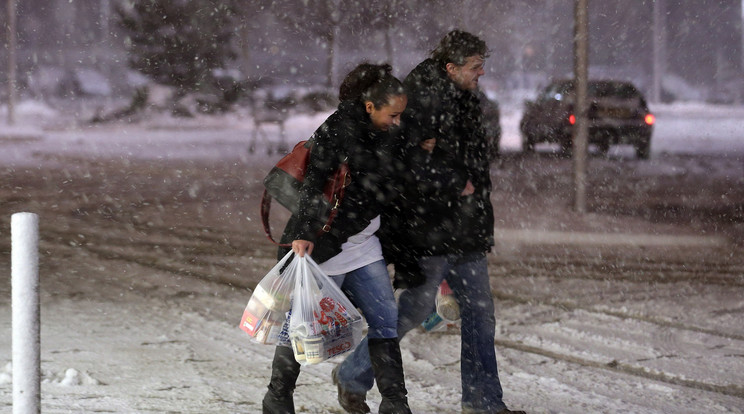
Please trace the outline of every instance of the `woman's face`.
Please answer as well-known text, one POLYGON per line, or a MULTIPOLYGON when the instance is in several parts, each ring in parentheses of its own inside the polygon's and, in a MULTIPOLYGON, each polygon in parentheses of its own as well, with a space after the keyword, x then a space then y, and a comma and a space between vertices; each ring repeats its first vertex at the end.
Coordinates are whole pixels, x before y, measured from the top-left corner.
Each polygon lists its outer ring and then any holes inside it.
POLYGON ((407 97, 404 93, 400 95, 394 95, 388 99, 387 103, 378 108, 370 101, 365 101, 365 107, 370 116, 372 123, 375 128, 383 131, 387 131, 393 126, 399 126, 401 114, 405 110, 407 103, 407 97))

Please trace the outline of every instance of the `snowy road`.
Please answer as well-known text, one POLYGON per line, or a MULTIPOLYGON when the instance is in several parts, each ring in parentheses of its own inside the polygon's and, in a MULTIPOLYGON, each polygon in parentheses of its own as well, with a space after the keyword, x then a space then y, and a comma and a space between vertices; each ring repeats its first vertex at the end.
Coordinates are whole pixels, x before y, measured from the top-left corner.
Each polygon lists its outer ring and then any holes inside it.
MULTIPOLYGON (((716 249, 694 249, 672 252, 657 248, 646 249, 644 263, 637 263, 637 252, 575 249, 568 255, 556 255, 552 247, 535 249, 525 246, 491 257, 492 284, 497 306, 497 349, 507 402, 533 413, 741 413, 744 400, 744 333, 741 322, 744 305, 741 298, 743 264, 719 260, 716 249)), ((97 412, 142 413, 259 413, 257 402, 265 387, 272 347, 252 344, 235 326, 248 292, 219 283, 205 283, 194 275, 235 281, 235 269, 267 268, 271 260, 230 255, 219 234, 211 233, 202 237, 185 232, 168 235, 164 228, 148 230, 143 226, 129 231, 143 240, 158 240, 158 251, 171 251, 170 258, 152 254, 152 245, 142 243, 116 248, 118 237, 102 247, 88 229, 76 229, 90 239, 84 244, 73 243, 74 237, 57 239, 42 244, 50 256, 79 261, 73 266, 65 260, 52 265, 48 275, 66 275, 46 283, 43 312, 44 413, 97 412)), ((458 413, 459 337, 456 330, 434 333, 413 332, 402 343, 412 405, 416 413, 458 413)), ((329 374, 334 361, 305 369, 297 391, 298 413, 338 413, 329 374)), ((1 404, 9 404, 10 384, 0 381, 1 404)), ((8 317, 1 319, 0 330, 9 331, 8 317)), ((6 335, 0 349, 10 349, 6 335)), ((375 391, 369 398, 380 401, 375 391)))
MULTIPOLYGON (((495 343, 507 404, 531 413, 744 413, 744 215, 744 163, 738 110, 710 108, 676 116, 661 112, 651 161, 637 161, 620 154, 607 160, 592 159, 591 213, 581 216, 572 212, 565 198, 571 182, 571 161, 553 157, 508 155, 502 167, 493 170, 498 246, 489 257, 492 290, 496 299, 497 335, 495 343), (717 117, 726 120, 708 128, 714 154, 669 153, 694 147, 685 134, 697 120, 717 117)), ((230 118, 220 124, 149 129, 132 126, 91 128, 82 132, 61 127, 41 136, 1 141, 0 196, 3 249, 0 265, 9 268, 8 212, 39 212, 41 232, 43 413, 256 413, 268 379, 272 348, 251 343, 237 327, 249 290, 273 264, 274 251, 261 232, 257 215, 261 179, 275 158, 245 152, 246 126, 230 118)), ((415 414, 459 413, 459 333, 451 329, 433 333, 413 332, 401 342, 411 400, 415 414)), ((305 369, 296 392, 298 413, 340 413, 330 379, 333 361, 305 369)), ((10 280, 0 286, 0 412, 11 412, 10 280)), ((323 119, 321 115, 294 119, 289 135, 303 137, 323 119)), ((505 148, 516 151, 505 131, 505 148)), ((369 393, 375 410, 379 393, 369 393)))
MULTIPOLYGON (((6 164, 25 165, 37 163, 36 159, 61 154, 128 158, 165 159, 248 159, 247 148, 249 140, 253 133, 253 123, 249 118, 236 117, 221 119, 205 117, 191 120, 156 119, 148 121, 145 125, 113 125, 83 126, 68 123, 45 130, 28 120, 20 126, 6 127, 0 133, 0 145, 8 148, 0 153, 0 159, 6 164)), ((744 154, 744 107, 717 106, 700 104, 655 105, 651 108, 657 116, 651 147, 652 157, 661 153, 678 154, 744 154)), ((517 105, 503 105, 501 121, 503 132, 501 147, 506 152, 522 151, 518 125, 523 109, 517 105)), ((290 145, 309 136, 328 114, 321 113, 313 115, 300 115, 289 118, 286 125, 286 140, 290 145)), ((264 126, 265 140, 259 135, 258 152, 266 151, 267 146, 275 150, 280 139, 278 126, 264 126)), ((632 149, 624 147, 613 147, 610 156, 632 158, 632 149)))

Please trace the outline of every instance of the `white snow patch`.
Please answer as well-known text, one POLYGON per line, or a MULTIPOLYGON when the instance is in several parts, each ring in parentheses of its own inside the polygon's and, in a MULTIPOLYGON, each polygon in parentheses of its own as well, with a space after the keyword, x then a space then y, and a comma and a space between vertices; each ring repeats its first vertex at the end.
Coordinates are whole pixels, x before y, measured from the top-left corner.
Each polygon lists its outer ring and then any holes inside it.
POLYGON ((94 378, 88 373, 84 371, 80 371, 74 368, 69 368, 62 372, 48 372, 44 374, 42 383, 46 384, 50 383, 59 385, 65 387, 85 386, 94 385, 101 385, 100 381, 94 378))

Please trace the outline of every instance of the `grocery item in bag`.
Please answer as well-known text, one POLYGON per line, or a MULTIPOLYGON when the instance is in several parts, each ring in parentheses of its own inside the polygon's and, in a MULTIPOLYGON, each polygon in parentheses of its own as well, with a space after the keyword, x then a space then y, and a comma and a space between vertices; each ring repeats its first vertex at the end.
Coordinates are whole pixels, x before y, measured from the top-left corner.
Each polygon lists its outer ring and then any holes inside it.
POLYGON ((315 364, 353 350, 361 340, 365 323, 360 314, 334 282, 326 275, 309 256, 306 255, 300 259, 299 271, 295 281, 294 298, 289 330, 289 334, 296 360, 303 364, 315 364))
POLYGON ((278 340, 279 334, 286 319, 291 306, 291 298, 294 287, 294 275, 297 264, 293 261, 280 273, 285 264, 292 253, 288 252, 269 272, 257 285, 244 311, 240 324, 240 328, 249 334, 254 341, 265 344, 275 344, 278 340))
POLYGON ((446 280, 443 280, 438 289, 435 301, 436 301, 436 313, 441 316, 442 319, 449 321, 455 321, 460 319, 460 310, 459 305, 453 293, 446 280))
POLYGON ((444 321, 438 313, 432 312, 421 324, 421 326, 424 330, 426 332, 432 331, 438 329, 444 321))

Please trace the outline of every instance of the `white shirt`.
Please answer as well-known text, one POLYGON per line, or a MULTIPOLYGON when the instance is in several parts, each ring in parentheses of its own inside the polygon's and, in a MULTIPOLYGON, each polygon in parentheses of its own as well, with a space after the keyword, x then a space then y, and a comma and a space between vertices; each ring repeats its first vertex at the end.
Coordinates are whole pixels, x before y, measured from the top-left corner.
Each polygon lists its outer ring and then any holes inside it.
POLYGON ((359 233, 349 237, 347 241, 341 245, 342 251, 328 260, 318 266, 329 276, 342 275, 370 264, 383 259, 381 244, 379 240, 374 234, 380 227, 380 216, 376 216, 366 228, 359 233))

